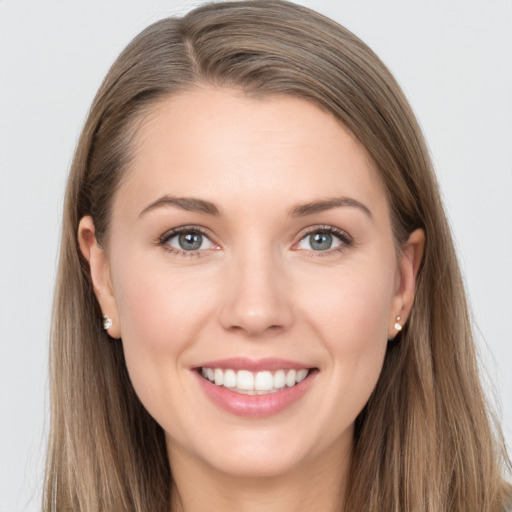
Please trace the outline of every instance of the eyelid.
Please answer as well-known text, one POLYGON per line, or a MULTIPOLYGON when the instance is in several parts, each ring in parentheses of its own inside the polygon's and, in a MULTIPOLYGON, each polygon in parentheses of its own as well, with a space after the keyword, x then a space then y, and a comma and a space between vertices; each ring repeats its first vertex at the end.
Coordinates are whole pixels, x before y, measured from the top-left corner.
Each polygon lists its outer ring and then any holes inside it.
MULTIPOLYGON (((220 244, 217 243, 209 230, 197 225, 183 225, 168 230, 158 237, 155 244, 161 246, 167 251, 176 254, 187 256, 203 256, 210 251, 220 249, 220 244), (205 249, 189 251, 181 250, 169 245, 167 241, 183 232, 197 232, 204 236, 216 247, 212 249, 205 249)), ((298 236, 298 241, 293 244, 292 250, 312 252, 316 256, 327 255, 344 251, 354 243, 353 238, 343 229, 330 225, 314 225, 303 229, 298 236), (336 237, 340 242, 339 246, 323 251, 317 251, 298 248, 298 244, 306 237, 318 232, 328 233, 336 237)))
POLYGON ((183 225, 168 230, 158 237, 155 244, 160 246, 170 253, 186 256, 194 256, 198 257, 204 255, 210 251, 220 249, 219 244, 215 241, 210 232, 201 226, 193 225, 183 225), (171 239, 182 233, 186 233, 189 232, 196 232, 207 238, 215 247, 213 248, 188 251, 179 249, 168 244, 171 239))
POLYGON ((314 226, 310 226, 301 231, 301 232, 298 236, 298 241, 293 244, 292 249, 299 251, 299 250, 308 251, 307 249, 302 249, 298 248, 298 244, 308 236, 314 233, 321 232, 327 233, 332 235, 339 239, 341 243, 339 246, 323 251, 317 251, 309 250, 309 252, 313 252, 318 256, 326 255, 345 250, 349 246, 353 245, 354 241, 352 237, 343 229, 330 225, 316 225, 314 226))

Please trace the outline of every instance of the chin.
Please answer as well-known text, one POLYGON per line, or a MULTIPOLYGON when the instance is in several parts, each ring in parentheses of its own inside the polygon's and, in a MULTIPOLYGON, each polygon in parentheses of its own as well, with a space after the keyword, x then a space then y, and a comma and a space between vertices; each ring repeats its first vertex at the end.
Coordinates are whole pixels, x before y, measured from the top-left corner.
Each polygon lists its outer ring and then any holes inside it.
MULTIPOLYGON (((286 454, 279 452, 269 455, 262 453, 242 453, 234 451, 229 454, 225 454, 209 461, 212 468, 217 471, 233 477, 252 479, 281 477, 294 471, 300 464, 300 457, 292 456, 292 454, 286 454)), ((258 446, 251 447, 256 450, 258 446)))
MULTIPOLYGON (((321 458, 328 449, 319 439, 314 433, 314 427, 310 424, 303 424, 307 431, 300 432, 300 426, 294 435, 290 435, 290 428, 283 425, 278 426, 269 424, 260 424, 258 428, 245 429, 241 426, 228 428, 220 435, 208 435, 200 436, 195 443, 189 438, 186 443, 189 447, 188 454, 192 452, 197 463, 227 476, 246 478, 267 478, 284 476, 309 464, 317 458, 321 458)), ((171 446, 170 454, 172 467, 173 441, 168 441, 171 446)), ((181 451, 177 446, 175 452, 181 451)))

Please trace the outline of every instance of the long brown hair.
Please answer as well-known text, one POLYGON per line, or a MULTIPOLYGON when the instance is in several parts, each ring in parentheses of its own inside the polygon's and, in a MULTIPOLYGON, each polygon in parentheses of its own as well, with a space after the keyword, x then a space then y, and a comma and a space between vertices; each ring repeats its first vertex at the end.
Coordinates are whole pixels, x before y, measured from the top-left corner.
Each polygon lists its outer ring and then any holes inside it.
POLYGON ((132 143, 139 123, 161 99, 200 84, 237 88, 252 96, 291 95, 310 100, 332 114, 359 139, 379 168, 391 207, 394 236, 399 247, 418 226, 426 232, 426 246, 418 281, 414 308, 406 326, 387 352, 382 373, 370 400, 357 419, 345 507, 346 511, 501 512, 511 491, 503 476, 508 463, 499 429, 492 421, 480 382, 464 288, 451 237, 426 145, 416 120, 399 86, 379 58, 360 40, 340 25, 310 10, 279 0, 248 0, 205 5, 180 18, 164 19, 147 28, 131 42, 113 65, 98 92, 87 119, 72 164, 65 200, 61 249, 51 333, 51 423, 44 503, 44 511, 111 511, 166 512, 170 511, 172 478, 162 429, 148 414, 134 393, 125 365, 121 343, 111 341, 101 327, 101 313, 93 292, 88 265, 80 254, 77 239, 78 222, 85 214, 93 217, 99 243, 107 243, 112 199, 131 157, 132 143))

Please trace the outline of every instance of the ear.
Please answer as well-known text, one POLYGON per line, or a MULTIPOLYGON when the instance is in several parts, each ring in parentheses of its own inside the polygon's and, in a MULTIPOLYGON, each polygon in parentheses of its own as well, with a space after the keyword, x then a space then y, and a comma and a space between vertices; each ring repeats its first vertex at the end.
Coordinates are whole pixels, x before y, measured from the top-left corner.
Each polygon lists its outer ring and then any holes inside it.
POLYGON ((107 254, 98 244, 96 239, 94 222, 91 216, 84 216, 80 221, 78 229, 78 239, 81 252, 84 257, 89 263, 90 273, 94 291, 102 312, 112 320, 112 325, 108 330, 108 334, 114 338, 121 338, 121 330, 117 305, 114 294, 110 272, 110 267, 107 254))
POLYGON ((425 237, 423 229, 415 229, 411 234, 402 249, 397 278, 397 287, 390 313, 388 338, 393 339, 399 331, 396 326, 396 324, 403 326, 409 317, 413 304, 417 277, 423 256, 425 237), (400 320, 396 320, 399 316, 400 320))

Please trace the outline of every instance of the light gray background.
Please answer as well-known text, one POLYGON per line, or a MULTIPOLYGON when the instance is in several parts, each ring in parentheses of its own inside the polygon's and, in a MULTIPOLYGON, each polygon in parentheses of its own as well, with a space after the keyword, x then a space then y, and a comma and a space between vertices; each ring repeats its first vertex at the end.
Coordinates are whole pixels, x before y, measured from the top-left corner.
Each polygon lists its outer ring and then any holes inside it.
MULTIPOLYGON (((115 57, 134 35, 151 22, 168 15, 183 12, 198 2, 152 0, 80 1, 0 0, 0 512, 39 511, 47 415, 47 342, 64 184, 76 140, 94 93, 115 57)), ((300 2, 333 17, 365 40, 379 54, 399 80, 419 118, 429 142, 456 239, 479 332, 481 351, 501 404, 507 443, 512 446, 512 337, 509 326, 512 307, 512 0, 320 0, 300 2)))

